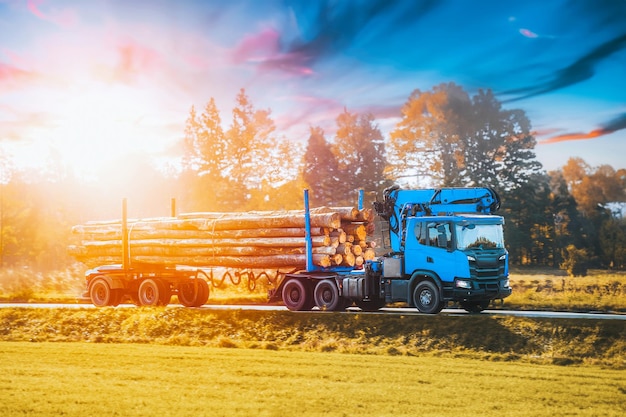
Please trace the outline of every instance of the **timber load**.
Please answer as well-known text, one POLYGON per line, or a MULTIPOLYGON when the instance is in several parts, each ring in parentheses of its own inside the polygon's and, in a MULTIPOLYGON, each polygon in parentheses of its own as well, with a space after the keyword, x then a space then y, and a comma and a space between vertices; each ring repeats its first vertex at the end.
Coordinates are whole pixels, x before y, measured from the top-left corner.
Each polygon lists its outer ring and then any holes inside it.
MULTIPOLYGON (((303 210, 287 211, 256 211, 240 213, 199 212, 181 214, 175 217, 127 220, 127 246, 131 264, 180 265, 203 267, 222 267, 244 269, 276 269, 281 268, 304 269, 306 265, 305 232, 305 215, 303 210)), ((365 261, 375 257, 374 243, 367 240, 368 231, 373 227, 374 211, 369 209, 319 207, 310 209, 310 228, 312 239, 313 264, 322 267, 345 266, 361 268, 365 261)), ((123 226, 121 220, 88 222, 71 228, 76 242, 69 247, 69 254, 89 267, 111 264, 123 264, 123 226)))

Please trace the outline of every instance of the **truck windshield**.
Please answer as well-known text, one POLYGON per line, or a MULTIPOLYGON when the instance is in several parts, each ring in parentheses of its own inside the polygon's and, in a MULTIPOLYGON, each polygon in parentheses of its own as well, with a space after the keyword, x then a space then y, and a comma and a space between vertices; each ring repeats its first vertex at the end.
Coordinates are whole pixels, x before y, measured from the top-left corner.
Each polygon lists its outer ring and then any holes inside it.
POLYGON ((455 228, 457 240, 457 248, 461 250, 470 249, 483 249, 504 248, 503 227, 499 224, 457 224, 455 228))

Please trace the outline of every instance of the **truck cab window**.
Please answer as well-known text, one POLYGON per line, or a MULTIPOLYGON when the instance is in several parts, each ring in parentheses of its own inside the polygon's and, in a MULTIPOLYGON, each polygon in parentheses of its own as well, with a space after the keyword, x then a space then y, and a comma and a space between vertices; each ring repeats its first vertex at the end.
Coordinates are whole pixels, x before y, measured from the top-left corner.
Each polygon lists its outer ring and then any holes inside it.
POLYGON ((425 224, 421 222, 417 222, 415 226, 414 231, 415 236, 420 245, 427 245, 428 243, 427 236, 427 232, 425 226, 425 224))
POLYGON ((443 248, 445 249, 452 248, 452 237, 450 225, 449 223, 439 223, 435 224, 428 224, 428 231, 429 245, 435 247, 443 248))

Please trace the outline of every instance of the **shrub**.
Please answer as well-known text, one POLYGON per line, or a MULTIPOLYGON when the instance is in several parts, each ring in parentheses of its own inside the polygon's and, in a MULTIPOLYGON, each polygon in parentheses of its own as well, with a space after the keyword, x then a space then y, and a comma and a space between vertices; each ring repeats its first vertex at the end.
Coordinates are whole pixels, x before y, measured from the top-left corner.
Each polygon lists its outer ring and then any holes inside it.
POLYGON ((566 249, 566 253, 564 261, 561 265, 561 269, 566 270, 570 276, 586 276, 588 270, 587 263, 588 255, 586 249, 578 249, 573 245, 569 245, 566 249))

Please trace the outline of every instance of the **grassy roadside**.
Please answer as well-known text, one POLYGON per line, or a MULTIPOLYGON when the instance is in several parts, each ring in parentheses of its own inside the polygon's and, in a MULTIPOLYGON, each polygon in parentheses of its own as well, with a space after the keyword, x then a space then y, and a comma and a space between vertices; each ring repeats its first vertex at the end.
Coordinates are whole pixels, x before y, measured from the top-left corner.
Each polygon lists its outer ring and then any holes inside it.
POLYGON ((449 316, 405 315, 397 316, 361 313, 346 314, 328 313, 296 313, 281 311, 216 310, 171 308, 39 309, 35 308, 0 308, 0 341, 128 343, 258 349, 264 350, 328 352, 390 356, 427 356, 480 359, 494 361, 570 365, 580 364, 626 370, 626 322, 621 320, 581 320, 501 317, 474 315, 449 316))
MULTIPOLYGON (((606 271, 590 270, 588 277, 569 277, 562 271, 551 269, 526 269, 512 269, 510 276, 513 294, 507 298, 501 308, 523 310, 590 311, 597 311, 626 313, 626 273, 610 273, 606 271)), ((0 270, 0 302, 84 303, 89 301, 80 298, 85 289, 83 278, 84 268, 76 264, 73 268, 63 271, 46 274, 25 269, 8 269, 0 270)), ((254 289, 250 291, 244 279, 237 286, 227 280, 219 286, 211 288, 210 304, 262 304, 267 302, 267 292, 269 285, 265 282, 257 281, 254 289)))
POLYGON ((153 416, 277 416, 294 415, 317 416, 444 416, 479 415, 488 417, 541 415, 558 416, 620 416, 626 413, 626 376, 624 372, 591 367, 577 367, 481 361, 466 358, 394 356, 244 349, 124 344, 0 342, 0 416, 96 415, 153 416))

